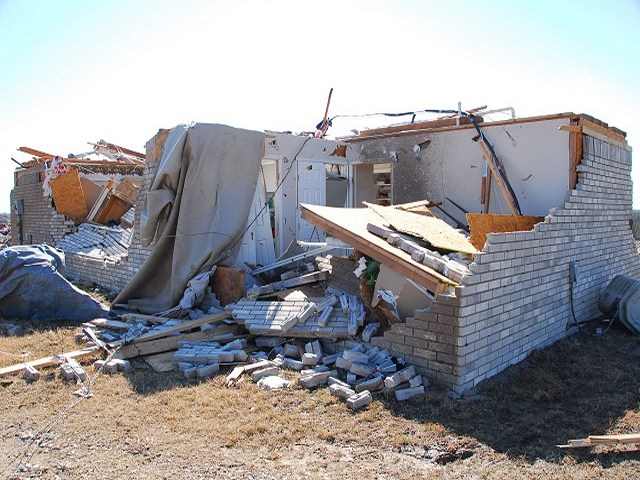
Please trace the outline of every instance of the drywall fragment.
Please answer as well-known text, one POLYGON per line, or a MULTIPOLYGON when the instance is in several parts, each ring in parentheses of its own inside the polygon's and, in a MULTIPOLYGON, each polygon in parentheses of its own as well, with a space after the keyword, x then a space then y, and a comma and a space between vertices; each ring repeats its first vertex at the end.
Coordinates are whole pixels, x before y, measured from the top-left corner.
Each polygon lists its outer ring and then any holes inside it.
POLYGON ((404 401, 416 396, 425 394, 424 386, 420 386, 416 387, 399 389, 395 390, 395 396, 398 401, 404 401))
POLYGON ((373 399, 371 393, 367 390, 356 394, 352 396, 347 399, 347 405, 350 410, 355 411, 371 403, 373 399))
POLYGON ((23 372, 24 377, 26 381, 30 382, 34 382, 40 379, 40 372, 34 367, 30 365, 26 365, 23 372))
POLYGON ((290 382, 287 380, 278 376, 266 376, 258 381, 258 387, 268 390, 277 390, 287 388, 290 386, 290 382))

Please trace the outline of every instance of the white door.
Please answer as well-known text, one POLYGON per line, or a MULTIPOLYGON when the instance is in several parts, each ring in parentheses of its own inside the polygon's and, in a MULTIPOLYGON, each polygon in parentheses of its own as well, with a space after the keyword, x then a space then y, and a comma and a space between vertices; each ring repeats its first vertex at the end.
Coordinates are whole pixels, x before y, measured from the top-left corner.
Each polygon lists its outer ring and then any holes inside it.
MULTIPOLYGON (((247 225, 253 222, 245 233, 234 265, 235 267, 250 272, 250 268, 245 265, 245 262, 255 265, 267 265, 276 261, 268 207, 265 206, 266 200, 266 194, 263 175, 260 172, 251 208, 248 216, 247 225)), ((253 283, 247 274, 247 280, 249 287, 253 283)))
POLYGON ((297 194, 298 206, 296 217, 296 239, 311 242, 321 242, 325 240, 325 233, 310 223, 302 219, 299 204, 302 203, 320 205, 326 205, 326 173, 324 163, 305 160, 298 160, 297 164, 298 174, 297 194))

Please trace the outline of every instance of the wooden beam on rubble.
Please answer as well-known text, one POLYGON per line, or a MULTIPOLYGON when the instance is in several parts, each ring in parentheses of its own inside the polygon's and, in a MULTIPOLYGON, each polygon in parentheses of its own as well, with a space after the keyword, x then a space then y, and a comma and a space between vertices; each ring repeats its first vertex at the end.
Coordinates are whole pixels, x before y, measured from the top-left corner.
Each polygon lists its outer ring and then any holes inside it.
POLYGON ((93 355, 100 349, 96 346, 88 348, 59 354, 46 357, 31 361, 21 363, 8 367, 0 368, 0 377, 22 372, 26 366, 39 367, 57 366, 64 358, 68 359, 81 358, 87 357, 93 355))

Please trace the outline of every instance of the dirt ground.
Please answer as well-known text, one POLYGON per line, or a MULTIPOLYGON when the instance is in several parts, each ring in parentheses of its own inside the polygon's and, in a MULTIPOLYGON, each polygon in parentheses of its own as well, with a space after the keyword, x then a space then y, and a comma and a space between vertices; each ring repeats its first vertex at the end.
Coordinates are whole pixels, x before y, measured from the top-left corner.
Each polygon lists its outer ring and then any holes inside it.
MULTIPOLYGON (((139 367, 126 374, 100 375, 95 380, 92 398, 79 400, 71 394, 79 387, 63 381, 54 369, 43 370, 44 379, 29 385, 21 376, 7 377, 0 388, 0 478, 140 479, 225 478, 250 479, 340 478, 441 479, 505 478, 558 479, 608 478, 627 479, 640 477, 640 453, 633 445, 569 450, 560 450, 554 445, 591 434, 640 432, 640 339, 616 327, 600 339, 578 335, 531 355, 525 362, 482 384, 475 401, 454 401, 433 387, 424 398, 401 403, 378 396, 366 410, 353 414, 324 387, 310 392, 297 387, 281 392, 264 392, 247 379, 234 389, 223 387, 225 373, 208 381, 185 381, 176 374, 159 374, 139 367)), ((0 367, 77 347, 72 339, 77 327, 46 325, 17 337, 0 337, 0 367)))

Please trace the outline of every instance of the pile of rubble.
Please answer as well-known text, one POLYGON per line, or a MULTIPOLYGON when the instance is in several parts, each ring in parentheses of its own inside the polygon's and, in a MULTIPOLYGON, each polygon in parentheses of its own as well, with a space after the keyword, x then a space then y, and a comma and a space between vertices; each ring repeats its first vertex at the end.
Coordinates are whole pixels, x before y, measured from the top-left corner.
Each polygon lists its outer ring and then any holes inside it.
MULTIPOLYGON (((300 387, 310 389, 327 386, 333 395, 345 400, 349 409, 356 410, 371 402, 374 394, 382 393, 402 401, 424 393, 427 382, 401 357, 394 357, 386 350, 372 345, 368 342, 381 326, 369 313, 358 294, 359 281, 352 273, 356 263, 344 257, 316 257, 312 262, 300 262, 294 267, 274 275, 281 279, 253 289, 244 297, 222 307, 210 287, 196 309, 191 310, 187 320, 170 319, 161 316, 124 313, 117 319, 96 319, 82 325, 82 332, 77 335, 77 341, 86 343, 87 355, 102 349, 109 357, 96 363, 96 369, 109 373, 129 370, 131 359, 142 359, 158 372, 177 370, 187 379, 203 379, 218 375, 226 368, 232 368, 226 379, 226 386, 236 385, 246 374, 262 388, 273 390, 290 387, 292 375, 300 387), (286 376, 280 376, 283 370, 290 371, 286 376)), ((86 376, 74 358, 65 357, 60 366, 62 376, 66 379, 84 380, 86 376)), ((37 371, 31 367, 23 372, 29 381, 37 380, 37 371)))

